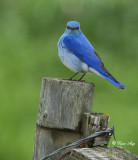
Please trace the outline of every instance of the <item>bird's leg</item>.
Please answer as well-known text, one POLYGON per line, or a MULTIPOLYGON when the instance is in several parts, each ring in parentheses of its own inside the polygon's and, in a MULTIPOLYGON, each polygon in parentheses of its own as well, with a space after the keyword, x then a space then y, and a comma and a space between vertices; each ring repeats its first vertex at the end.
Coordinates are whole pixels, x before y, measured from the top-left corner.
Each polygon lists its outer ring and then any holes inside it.
POLYGON ((71 78, 70 76, 69 80, 73 80, 71 79, 76 76, 79 72, 75 73, 71 78))
POLYGON ((79 81, 84 77, 86 73, 84 73, 80 78, 80 79, 77 80, 79 81))

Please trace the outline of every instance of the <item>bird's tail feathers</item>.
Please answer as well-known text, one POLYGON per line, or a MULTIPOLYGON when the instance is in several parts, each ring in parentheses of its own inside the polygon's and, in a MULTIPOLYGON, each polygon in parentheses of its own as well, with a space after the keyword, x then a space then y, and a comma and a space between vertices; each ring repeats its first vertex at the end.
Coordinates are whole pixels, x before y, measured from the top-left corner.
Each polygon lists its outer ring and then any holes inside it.
POLYGON ((113 78, 114 77, 109 77, 105 75, 102 76, 113 84, 118 88, 121 89, 125 89, 123 88, 127 86, 125 85, 119 81, 113 78))

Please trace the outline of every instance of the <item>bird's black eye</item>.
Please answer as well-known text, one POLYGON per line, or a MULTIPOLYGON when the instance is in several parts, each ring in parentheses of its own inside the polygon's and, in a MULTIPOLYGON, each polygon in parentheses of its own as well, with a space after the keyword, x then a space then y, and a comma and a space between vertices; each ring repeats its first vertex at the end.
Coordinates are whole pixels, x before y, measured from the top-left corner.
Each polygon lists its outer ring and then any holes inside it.
POLYGON ((71 27, 67 26, 67 29, 74 30, 78 30, 80 28, 78 27, 71 27))

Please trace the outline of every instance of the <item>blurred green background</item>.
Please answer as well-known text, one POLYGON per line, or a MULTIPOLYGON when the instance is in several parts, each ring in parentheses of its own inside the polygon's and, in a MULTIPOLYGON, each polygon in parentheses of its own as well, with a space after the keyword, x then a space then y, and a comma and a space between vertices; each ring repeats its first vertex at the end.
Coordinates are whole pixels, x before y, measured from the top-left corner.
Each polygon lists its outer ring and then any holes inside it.
MULTIPOLYGON (((80 22, 82 31, 93 45, 95 49, 99 54, 108 70, 120 81, 127 85, 127 89, 123 90, 118 89, 107 81, 93 74, 88 74, 84 79, 95 84, 95 92, 93 106, 93 111, 105 113, 110 115, 110 128, 113 124, 115 127, 116 140, 126 143, 123 147, 138 155, 138 141, 137 137, 138 133, 138 109, 138 50, 138 0, 112 0, 114 1, 106 0, 79 0, 81 1, 73 0, 26 0, 22 1, 14 0, 1 0, 0 3, 0 102, 1 106, 0 113, 0 159, 9 160, 9 159, 16 160, 28 160, 32 159, 36 118, 37 114, 42 77, 49 77, 68 78, 74 74, 62 64, 58 57, 57 43, 59 38, 64 31, 68 21, 73 20, 80 22), (132 141, 135 145, 133 146, 127 144, 132 141)), ((109 144, 112 146, 113 137, 109 144)))

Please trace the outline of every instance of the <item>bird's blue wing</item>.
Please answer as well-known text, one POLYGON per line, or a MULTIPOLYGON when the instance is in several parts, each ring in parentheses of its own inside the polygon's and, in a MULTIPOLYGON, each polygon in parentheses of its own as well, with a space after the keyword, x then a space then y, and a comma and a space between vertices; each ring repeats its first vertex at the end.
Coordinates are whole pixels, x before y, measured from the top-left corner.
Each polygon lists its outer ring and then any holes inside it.
POLYGON ((82 33, 81 35, 77 36, 69 36, 64 38, 63 41, 64 44, 67 49, 83 61, 83 62, 87 63, 89 67, 91 67, 95 69, 102 74, 109 75, 106 73, 107 72, 103 70, 103 66, 104 66, 102 61, 99 56, 98 56, 94 50, 93 46, 90 43, 87 39, 82 33))
POLYGON ((75 55, 88 65, 88 66, 93 68, 98 71, 101 75, 112 83, 119 88, 123 89, 125 86, 125 85, 118 81, 108 72, 99 56, 98 55, 95 51, 93 47, 87 39, 82 33, 81 35, 77 36, 69 36, 64 38, 63 41, 63 42, 65 46, 71 53, 75 55))

